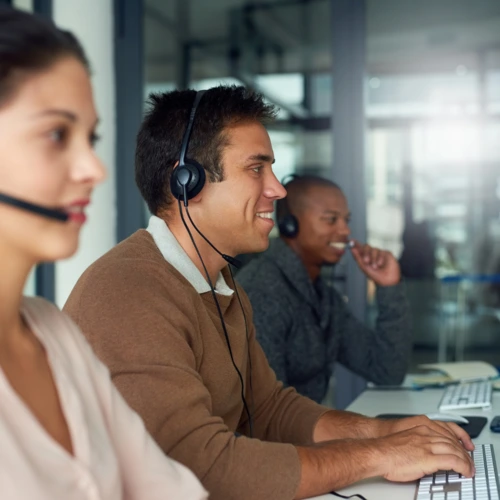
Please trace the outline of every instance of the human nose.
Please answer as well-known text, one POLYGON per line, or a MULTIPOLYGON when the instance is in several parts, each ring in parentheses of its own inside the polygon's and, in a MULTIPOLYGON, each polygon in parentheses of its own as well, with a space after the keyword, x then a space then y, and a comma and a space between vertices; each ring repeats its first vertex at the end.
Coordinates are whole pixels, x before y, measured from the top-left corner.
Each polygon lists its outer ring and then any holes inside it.
POLYGON ((79 156, 75 162, 72 171, 72 176, 75 181, 89 183, 95 185, 103 181, 107 175, 104 165, 92 148, 91 150, 79 156))
POLYGON ((347 237, 351 234, 350 229, 348 221, 344 219, 340 219, 338 227, 338 231, 340 234, 341 235, 347 237))
POLYGON ((272 171, 267 181, 264 192, 266 197, 275 200, 281 199, 285 197, 287 193, 285 188, 279 181, 272 171))

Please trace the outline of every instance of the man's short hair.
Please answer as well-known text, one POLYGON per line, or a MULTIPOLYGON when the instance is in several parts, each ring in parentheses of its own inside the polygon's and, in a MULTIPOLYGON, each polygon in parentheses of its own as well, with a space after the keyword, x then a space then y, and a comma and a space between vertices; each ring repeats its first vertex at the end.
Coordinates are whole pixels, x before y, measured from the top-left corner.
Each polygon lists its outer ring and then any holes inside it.
MULTIPOLYGON (((169 179, 175 164, 179 160, 181 145, 196 93, 193 89, 163 93, 152 93, 148 100, 149 108, 138 132, 135 161, 135 177, 138 187, 152 214, 157 215, 159 211, 167 209, 173 201, 169 179)), ((266 125, 276 117, 277 111, 276 107, 263 101, 263 96, 240 85, 214 87, 207 90, 198 106, 186 157, 201 164, 205 170, 208 182, 221 182, 224 178, 221 158, 224 147, 228 145, 226 132, 228 128, 242 124, 256 122, 266 125)))
POLYGON ((305 207, 309 190, 313 187, 328 187, 337 189, 342 192, 342 191, 338 184, 328 179, 314 175, 297 175, 299 176, 294 176, 290 182, 285 183, 285 187, 287 191, 286 197, 276 201, 276 218, 279 221, 289 214, 298 215, 302 210, 305 207))

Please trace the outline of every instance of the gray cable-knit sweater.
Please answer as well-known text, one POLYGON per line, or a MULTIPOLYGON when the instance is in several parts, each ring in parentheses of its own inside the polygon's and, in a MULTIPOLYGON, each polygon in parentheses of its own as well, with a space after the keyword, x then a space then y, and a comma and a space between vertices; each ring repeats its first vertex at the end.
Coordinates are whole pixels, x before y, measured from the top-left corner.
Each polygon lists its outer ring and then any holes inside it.
POLYGON ((237 278, 247 293, 253 306, 256 334, 278 378, 301 393, 318 402, 322 401, 326 394, 328 383, 336 361, 375 384, 398 384, 402 382, 407 369, 412 344, 409 311, 403 284, 390 287, 377 287, 376 296, 379 314, 373 331, 353 316, 339 293, 321 279, 313 285, 302 262, 292 249, 282 239, 275 239, 265 253, 252 261, 238 273, 237 278))

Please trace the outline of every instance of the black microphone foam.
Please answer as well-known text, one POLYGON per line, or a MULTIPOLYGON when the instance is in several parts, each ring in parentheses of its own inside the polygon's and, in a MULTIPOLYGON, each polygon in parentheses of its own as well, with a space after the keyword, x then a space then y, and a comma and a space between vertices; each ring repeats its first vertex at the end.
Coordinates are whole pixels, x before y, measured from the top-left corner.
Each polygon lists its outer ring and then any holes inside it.
POLYGON ((45 207, 29 202, 7 195, 0 193, 0 202, 35 214, 41 216, 62 222, 68 222, 69 216, 65 211, 45 207))
POLYGON ((225 254, 220 253, 217 249, 215 249, 221 256, 221 257, 236 268, 239 269, 242 267, 243 263, 239 260, 236 258, 229 256, 225 254))

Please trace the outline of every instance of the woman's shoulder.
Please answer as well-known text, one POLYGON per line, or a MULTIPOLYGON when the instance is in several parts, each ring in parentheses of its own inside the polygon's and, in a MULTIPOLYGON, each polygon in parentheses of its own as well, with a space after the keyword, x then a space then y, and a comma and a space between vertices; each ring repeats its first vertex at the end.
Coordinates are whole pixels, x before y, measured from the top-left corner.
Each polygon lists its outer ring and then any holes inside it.
POLYGON ((47 348, 57 349, 59 355, 66 357, 76 357, 87 356, 89 348, 85 339, 79 328, 67 314, 62 311, 53 303, 41 297, 24 297, 21 310, 26 322, 33 332, 47 348))
POLYGON ((24 296, 22 302, 21 311, 28 321, 28 323, 35 322, 39 327, 42 323, 47 324, 56 323, 63 321, 65 316, 56 305, 44 298, 37 296, 24 296))
POLYGON ((76 326, 68 316, 59 309, 56 305, 44 298, 36 296, 32 297, 28 297, 24 296, 22 302, 21 311, 29 323, 33 323, 38 327, 48 326, 55 329, 59 326, 64 326, 73 329, 77 329, 76 326))

